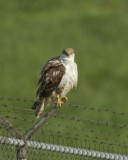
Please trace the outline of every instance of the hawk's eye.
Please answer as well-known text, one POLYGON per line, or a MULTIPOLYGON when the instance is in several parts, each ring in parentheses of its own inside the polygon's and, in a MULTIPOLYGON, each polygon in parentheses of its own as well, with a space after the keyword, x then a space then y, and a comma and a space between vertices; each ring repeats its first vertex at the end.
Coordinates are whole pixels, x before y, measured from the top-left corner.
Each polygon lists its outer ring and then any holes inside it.
POLYGON ((63 49, 63 54, 68 55, 68 53, 64 50, 63 49))
POLYGON ((68 48, 63 50, 63 54, 66 54, 64 55, 69 56, 73 54, 74 52, 74 50, 72 48, 68 48))

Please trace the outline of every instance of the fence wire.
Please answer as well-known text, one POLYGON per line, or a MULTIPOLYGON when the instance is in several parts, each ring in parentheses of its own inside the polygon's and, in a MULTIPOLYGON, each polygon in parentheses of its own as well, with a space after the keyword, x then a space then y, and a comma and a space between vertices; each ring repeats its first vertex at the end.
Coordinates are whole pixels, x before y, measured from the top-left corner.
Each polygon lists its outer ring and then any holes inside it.
MULTIPOLYGON (((123 155, 107 153, 103 152, 95 151, 84 149, 71 147, 56 145, 52 144, 44 143, 33 141, 27 141, 26 143, 26 147, 34 149, 40 149, 48 151, 55 152, 53 151, 58 152, 68 154, 80 156, 92 157, 95 158, 109 159, 111 160, 116 159, 118 160, 123 159, 128 160, 128 156, 123 156, 123 155)), ((20 145, 20 146, 24 145, 24 141, 22 140, 17 139, 13 138, 1 137, 0 138, 1 143, 4 143, 12 145, 20 145)))
MULTIPOLYGON (((114 111, 109 108, 102 108, 92 107, 80 105, 75 105, 70 102, 66 104, 54 114, 55 115, 51 118, 28 140, 26 146, 25 146, 27 154, 27 160, 35 160, 50 159, 55 160, 59 159, 66 160, 64 159, 75 160, 84 160, 82 159, 91 160, 103 159, 124 160, 128 160, 128 127, 127 123, 128 119, 128 113, 118 112, 120 111, 114 111)), ((26 142, 24 139, 24 134, 38 121, 35 117, 32 110, 30 109, 33 102, 33 100, 29 99, 0 97, 0 116, 5 118, 21 135, 20 139, 16 139, 16 137, 10 133, 0 124, 0 159, 5 160, 17 160, 16 151, 17 143, 23 142, 18 146, 22 146, 26 142)), ((42 116, 49 112, 53 107, 53 106, 45 109, 45 111, 42 116)))

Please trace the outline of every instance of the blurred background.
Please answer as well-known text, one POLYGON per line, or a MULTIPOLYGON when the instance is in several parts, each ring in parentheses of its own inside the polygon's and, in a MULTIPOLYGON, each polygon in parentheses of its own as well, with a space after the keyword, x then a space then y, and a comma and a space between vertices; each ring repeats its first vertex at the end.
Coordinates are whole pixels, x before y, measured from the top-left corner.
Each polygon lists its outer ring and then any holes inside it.
POLYGON ((128 64, 128 53, 127 55, 128 47, 127 43, 128 41, 128 4, 127 0, 96 0, 98 1, 88 0, 85 1, 81 0, 67 0, 63 1, 55 0, 52 3, 50 0, 44 1, 39 0, 35 1, 23 0, 0 0, 0 74, 1 72, 0 81, 0 96, 9 96, 31 98, 35 99, 35 92, 37 88, 37 83, 42 66, 46 63, 46 61, 60 54, 61 50, 67 47, 72 47, 76 52, 76 62, 78 63, 79 75, 79 80, 77 90, 69 94, 71 102, 81 104, 85 104, 93 106, 107 106, 112 108, 115 110, 128 111, 128 74, 127 70, 128 64))
MULTIPOLYGON (((68 96, 70 101, 75 104, 103 109, 104 108, 108 108, 114 111, 128 113, 128 35, 128 0, 78 0, 66 0, 62 1, 58 0, 51 1, 49 0, 45 1, 39 0, 0 0, 0 74, 1 72, 0 81, 0 96, 11 97, 30 98, 35 100, 35 93, 37 88, 37 84, 42 67, 49 59, 59 55, 64 48, 70 47, 74 48, 76 55, 76 61, 78 65, 79 73, 79 80, 77 89, 70 92, 68 96)), ((74 111, 68 107, 64 107, 57 112, 66 114, 68 112, 75 115, 82 115, 86 118, 104 120, 111 120, 112 122, 125 123, 127 119, 115 118, 112 113, 106 114, 96 114, 91 112, 87 113, 80 110, 74 111)), ((31 108, 31 106, 27 106, 26 107, 31 108)))

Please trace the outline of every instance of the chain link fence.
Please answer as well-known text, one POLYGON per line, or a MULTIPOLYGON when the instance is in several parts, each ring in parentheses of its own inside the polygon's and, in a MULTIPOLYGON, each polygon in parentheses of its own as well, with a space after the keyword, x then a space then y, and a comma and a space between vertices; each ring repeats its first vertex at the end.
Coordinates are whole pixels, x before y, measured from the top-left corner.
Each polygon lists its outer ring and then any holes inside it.
POLYGON ((0 159, 3 160, 26 160, 41 160, 45 159, 49 160, 55 160, 59 159, 64 160, 95 160, 99 159, 122 160, 128 160, 128 127, 127 123, 128 119, 128 113, 117 112, 113 111, 109 108, 102 107, 102 108, 93 107, 77 105, 70 103, 65 104, 62 108, 54 111, 52 106, 45 109, 45 111, 42 116, 39 120, 36 119, 33 113, 30 109, 34 100, 28 99, 12 98, 2 97, 0 99, 0 159))

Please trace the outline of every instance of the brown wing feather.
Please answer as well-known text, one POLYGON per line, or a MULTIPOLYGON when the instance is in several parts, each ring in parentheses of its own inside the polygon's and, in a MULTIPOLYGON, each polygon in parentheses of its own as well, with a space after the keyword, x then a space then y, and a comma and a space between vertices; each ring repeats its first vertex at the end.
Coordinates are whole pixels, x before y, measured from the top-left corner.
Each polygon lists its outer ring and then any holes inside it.
POLYGON ((37 91, 37 96, 41 97, 45 97, 46 98, 55 90, 56 90, 59 84, 60 83, 65 72, 65 68, 63 64, 60 62, 59 57, 57 57, 49 61, 48 62, 44 67, 41 73, 41 76, 39 80, 39 87, 37 91))

